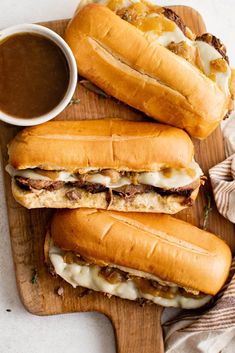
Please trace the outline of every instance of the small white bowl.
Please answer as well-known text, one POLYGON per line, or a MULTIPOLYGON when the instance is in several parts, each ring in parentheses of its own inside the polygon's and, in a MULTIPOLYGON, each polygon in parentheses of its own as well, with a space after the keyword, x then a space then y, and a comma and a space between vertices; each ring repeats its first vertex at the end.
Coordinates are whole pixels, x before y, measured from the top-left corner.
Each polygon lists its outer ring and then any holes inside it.
POLYGON ((33 118, 21 118, 12 116, 5 113, 0 110, 0 120, 1 120, 10 124, 21 126, 30 126, 40 124, 47 121, 51 120, 64 110, 71 100, 77 85, 77 68, 75 59, 71 50, 65 41, 58 34, 51 30, 43 26, 38 25, 34 24, 22 24, 20 25, 13 26, 0 31, 0 42, 5 38, 18 33, 34 33, 39 34, 43 36, 52 40, 62 51, 66 57, 69 68, 70 76, 68 88, 66 93, 64 97, 57 106, 47 113, 43 115, 33 118))

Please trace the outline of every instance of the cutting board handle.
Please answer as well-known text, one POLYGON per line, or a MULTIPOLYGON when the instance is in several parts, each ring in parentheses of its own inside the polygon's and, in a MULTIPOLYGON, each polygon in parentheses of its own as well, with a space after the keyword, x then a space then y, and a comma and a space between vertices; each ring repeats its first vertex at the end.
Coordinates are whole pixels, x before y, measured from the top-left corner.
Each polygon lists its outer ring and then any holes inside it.
POLYGON ((160 319, 161 319, 162 308, 156 305, 151 305, 147 304, 144 307, 132 302, 131 305, 119 306, 118 311, 120 312, 112 312, 107 315, 111 321, 113 325, 115 333, 117 353, 160 353, 164 352, 163 338, 160 319), (133 305, 135 306, 133 311, 133 305))

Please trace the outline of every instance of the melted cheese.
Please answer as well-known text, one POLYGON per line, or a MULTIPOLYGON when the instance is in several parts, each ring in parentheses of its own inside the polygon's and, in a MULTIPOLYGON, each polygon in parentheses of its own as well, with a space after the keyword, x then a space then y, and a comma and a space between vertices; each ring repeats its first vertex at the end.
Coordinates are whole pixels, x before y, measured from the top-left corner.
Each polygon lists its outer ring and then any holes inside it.
POLYGON ((203 174, 202 170, 194 160, 190 165, 188 169, 170 169, 170 175, 165 173, 164 170, 156 172, 140 173, 137 181, 141 184, 152 185, 152 186, 167 189, 181 187, 188 185, 194 181, 199 179, 203 174))
POLYGON ((50 178, 49 176, 51 172, 52 171, 49 172, 47 177, 45 171, 41 174, 40 171, 38 173, 36 170, 32 169, 18 170, 14 168, 10 165, 8 164, 5 169, 11 176, 12 177, 18 176, 20 177, 29 178, 34 180, 53 181, 55 181, 74 182, 78 180, 76 176, 76 175, 64 171, 58 172, 56 170, 56 178, 50 178))
POLYGON ((184 35, 183 33, 177 25, 176 28, 173 32, 167 32, 163 33, 157 38, 157 42, 162 45, 166 47, 172 42, 177 43, 181 42, 182 41, 188 41, 184 35))
POLYGON ((231 94, 230 93, 229 85, 231 74, 231 70, 228 64, 226 62, 227 70, 224 72, 211 72, 210 63, 212 61, 217 59, 222 58, 222 56, 214 47, 207 43, 202 41, 195 41, 195 45, 198 47, 200 54, 201 61, 205 74, 210 77, 211 74, 215 75, 215 80, 227 95, 231 94))
MULTIPOLYGON (((177 25, 174 31, 164 32, 163 31, 161 35, 157 35, 155 31, 148 31, 150 32, 145 31, 145 33, 157 42, 162 45, 166 47, 172 42, 177 43, 184 41, 188 45, 192 47, 197 47, 199 51, 201 63, 205 74, 210 78, 211 77, 210 62, 215 59, 222 58, 222 56, 214 47, 207 43, 200 41, 192 41, 186 37, 179 27, 177 25)), ((227 70, 224 72, 214 72, 214 81, 217 82, 220 87, 226 94, 226 95, 230 95, 229 85, 231 74, 231 70, 228 64, 226 62, 227 70)))
POLYGON ((87 181, 91 182, 92 183, 96 183, 101 184, 112 189, 120 187, 126 185, 130 185, 131 183, 131 182, 130 178, 125 177, 121 177, 118 182, 114 183, 112 183, 110 177, 102 175, 103 174, 97 173, 96 174, 92 174, 87 177, 87 181))
MULTIPOLYGON (((170 168, 154 172, 144 172, 138 173, 137 180, 139 184, 143 184, 161 188, 168 189, 182 187, 186 186, 192 183, 200 178, 203 174, 202 170, 197 163, 193 160, 188 168, 176 169, 170 168)), ((64 171, 56 172, 56 178, 51 179, 49 176, 51 176, 51 172, 49 172, 47 177, 44 171, 41 175, 39 171, 33 169, 19 170, 14 169, 11 165, 6 166, 6 170, 12 177, 19 176, 36 180, 48 180, 70 182, 76 182, 79 178, 74 174, 64 171)), ((86 175, 86 180, 91 183, 96 183, 101 184, 107 187, 112 189, 120 187, 126 185, 132 184, 131 178, 127 177, 121 177, 116 183, 112 183, 110 176, 105 176, 98 172, 96 173, 86 175)))
MULTIPOLYGON (((142 293, 137 287, 133 280, 129 280, 125 282, 121 282, 116 284, 112 284, 107 281, 101 276, 99 276, 100 267, 96 265, 88 266, 89 265, 69 264, 65 263, 63 259, 63 252, 52 244, 51 243, 49 251, 49 257, 51 262, 54 267, 56 273, 75 288, 79 286, 106 293, 123 298, 123 299, 136 300, 142 298, 152 301, 157 304, 168 307, 176 307, 188 309, 201 307, 210 301, 211 296, 206 295, 197 299, 193 298, 184 297, 181 295, 177 295, 173 298, 170 299, 161 297, 154 296, 150 294, 142 293)), ((125 270, 129 270, 126 267, 125 270)))
POLYGON ((93 2, 102 4, 108 7, 114 12, 126 8, 132 8, 133 4, 140 3, 146 4, 150 9, 149 13, 143 13, 144 19, 131 22, 136 27, 143 31, 144 36, 148 37, 160 44, 166 47, 172 42, 177 43, 184 41, 191 47, 198 48, 200 56, 201 64, 205 74, 211 79, 213 77, 213 81, 218 83, 219 86, 229 97, 230 93, 229 85, 231 74, 231 70, 228 64, 226 62, 227 68, 226 72, 215 72, 211 76, 210 65, 210 61, 218 58, 222 58, 222 56, 213 46, 201 41, 193 41, 186 37, 179 27, 172 21, 165 18, 162 22, 160 19, 163 15, 157 13, 152 4, 141 0, 87 0, 81 3, 80 8, 84 6, 85 4, 93 2), (158 22, 157 18, 159 18, 158 22))

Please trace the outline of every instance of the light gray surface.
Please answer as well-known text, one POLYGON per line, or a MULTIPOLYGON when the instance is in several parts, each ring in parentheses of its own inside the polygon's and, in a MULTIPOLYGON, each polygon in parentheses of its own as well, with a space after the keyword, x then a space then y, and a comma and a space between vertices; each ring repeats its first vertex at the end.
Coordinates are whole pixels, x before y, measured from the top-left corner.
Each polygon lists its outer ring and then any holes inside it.
MULTIPOLYGON (((36 317, 26 312, 19 299, 15 282, 15 278, 11 254, 6 211, 3 190, 2 175, 0 175, 0 237, 1 241, 0 252, 0 353, 80 353, 115 353, 113 331, 110 323, 103 315, 92 313, 69 314, 51 317, 36 317), (11 308, 11 313, 5 310, 11 308)), ((24 22, 34 22, 66 18, 71 16, 78 2, 77 0, 0 0, 0 28, 24 22)), ((234 38, 235 28, 235 1, 231 0, 224 1, 218 0, 194 0, 184 1, 180 0, 170 1, 159 1, 158 4, 172 5, 177 3, 194 7, 201 13, 206 21, 207 29, 221 38, 227 46, 232 65, 235 65, 235 42, 234 38)))

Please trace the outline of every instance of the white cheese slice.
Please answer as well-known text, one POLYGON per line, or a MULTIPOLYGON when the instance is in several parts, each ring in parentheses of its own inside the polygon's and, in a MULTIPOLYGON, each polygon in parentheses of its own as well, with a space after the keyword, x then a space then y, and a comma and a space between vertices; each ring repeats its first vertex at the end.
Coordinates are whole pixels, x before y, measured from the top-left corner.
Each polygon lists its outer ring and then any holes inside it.
MULTIPOLYGON (((201 61, 203 68, 204 71, 207 76, 209 76, 212 74, 210 64, 211 61, 222 58, 222 56, 214 47, 207 43, 203 41, 195 41, 195 46, 199 49, 201 61)), ((216 81, 225 93, 228 95, 230 94, 229 85, 231 74, 231 70, 228 64, 226 62, 227 68, 226 72, 215 72, 216 77, 216 81)))
MULTIPOLYGON (((203 68, 206 75, 210 76, 211 73, 210 68, 210 61, 223 57, 213 46, 201 41, 193 41, 186 37, 180 28, 176 25, 175 31, 165 31, 160 35, 151 30, 144 32, 145 37, 149 37, 165 47, 167 47, 171 42, 178 43, 182 41, 186 42, 189 46, 196 47, 199 49, 201 59, 203 68)), ((81 3, 80 8, 89 2, 93 2, 102 4, 116 10, 116 11, 130 6, 134 3, 143 2, 140 0, 88 0, 81 3)), ((222 90, 227 94, 225 95, 230 95, 229 85, 231 74, 231 69, 227 63, 227 68, 226 72, 215 72, 215 79, 218 84, 222 90)), ((151 13, 145 17, 155 17, 160 16, 156 13, 151 13)), ((155 3, 153 1, 149 1, 150 5, 155 3)))
POLYGON ((151 38, 156 40, 156 42, 157 42, 163 46, 166 47, 172 42, 177 43, 184 41, 189 45, 193 46, 193 42, 187 38, 178 26, 177 25, 174 31, 164 32, 159 36, 153 31, 145 32, 147 36, 151 36, 151 38))
MULTIPOLYGON (((202 170, 197 163, 193 160, 190 165, 186 168, 178 169, 169 168, 169 174, 167 174, 163 171, 149 172, 144 172, 138 173, 138 183, 166 189, 182 187, 190 184, 199 179, 203 174, 202 170)), ((132 183, 130 178, 126 177, 121 177, 117 183, 112 183, 112 182, 109 176, 105 176, 98 172, 91 174, 87 175, 86 180, 91 183, 96 183, 101 184, 109 188, 114 189, 125 185, 129 185, 132 183)), ((34 171, 33 169, 19 170, 14 169, 11 165, 7 165, 6 170, 12 177, 19 176, 36 180, 52 180, 48 177, 40 174, 34 171)), ((74 182, 78 180, 76 174, 72 174, 68 172, 62 171, 58 173, 58 177, 52 181, 57 181, 74 182)))
MULTIPOLYGON (((52 181, 52 179, 47 176, 41 174, 36 172, 34 169, 28 169, 18 170, 9 164, 8 164, 5 169, 11 176, 12 177, 18 176, 20 177, 29 178, 35 180, 52 181)), ((59 172, 59 173, 57 178, 53 179, 53 181, 63 181, 67 182, 72 181, 70 182, 76 181, 78 180, 76 176, 75 175, 68 172, 63 171, 59 172)))
POLYGON ((92 174, 87 177, 87 181, 93 183, 98 183, 110 188, 117 188, 122 186, 131 184, 131 182, 130 178, 124 177, 120 178, 118 182, 116 183, 112 183, 110 178, 111 177, 105 176, 99 173, 94 173, 96 174, 92 174))
MULTIPOLYGON (((168 307, 176 307, 188 309, 191 308, 197 308, 203 306, 211 300, 211 296, 207 295, 198 299, 194 298, 189 298, 178 295, 171 299, 154 296, 150 294, 142 293, 137 287, 133 280, 129 280, 125 282, 121 282, 116 284, 112 284, 105 280, 105 278, 99 275, 100 267, 96 265, 88 266, 89 265, 67 264, 63 259, 63 252, 51 243, 49 251, 49 257, 51 262, 54 267, 56 273, 75 288, 80 286, 97 291, 103 292, 126 299, 133 300, 140 298, 150 300, 157 304, 168 307)), ((126 272, 132 271, 126 267, 126 272)))
POLYGON ((202 170, 196 162, 192 161, 190 165, 189 165, 187 169, 170 169, 170 176, 165 175, 163 171, 143 173, 139 173, 138 181, 140 184, 153 185, 151 186, 167 189, 182 187, 188 185, 193 182, 199 179, 203 174, 202 170), (190 172, 190 170, 194 175, 193 177, 190 172))

